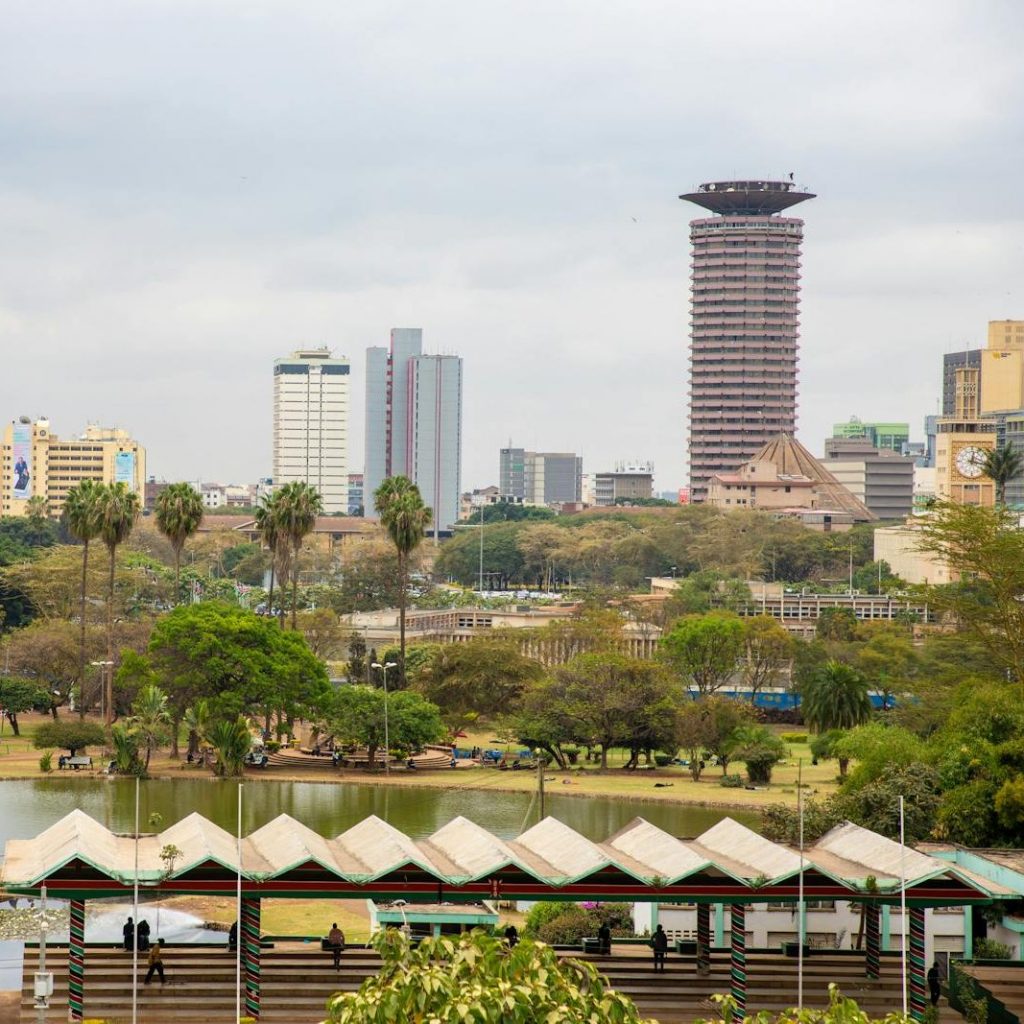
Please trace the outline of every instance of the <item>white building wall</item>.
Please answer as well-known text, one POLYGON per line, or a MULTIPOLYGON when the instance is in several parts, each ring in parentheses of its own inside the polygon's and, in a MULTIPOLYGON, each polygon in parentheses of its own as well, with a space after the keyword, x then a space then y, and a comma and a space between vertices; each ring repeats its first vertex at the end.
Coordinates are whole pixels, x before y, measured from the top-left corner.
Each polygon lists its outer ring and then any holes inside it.
POLYGON ((296 481, 308 482, 319 491, 327 514, 346 513, 348 505, 348 449, 349 365, 347 359, 332 359, 328 349, 299 350, 288 357, 274 361, 274 432, 273 477, 275 486, 296 481))

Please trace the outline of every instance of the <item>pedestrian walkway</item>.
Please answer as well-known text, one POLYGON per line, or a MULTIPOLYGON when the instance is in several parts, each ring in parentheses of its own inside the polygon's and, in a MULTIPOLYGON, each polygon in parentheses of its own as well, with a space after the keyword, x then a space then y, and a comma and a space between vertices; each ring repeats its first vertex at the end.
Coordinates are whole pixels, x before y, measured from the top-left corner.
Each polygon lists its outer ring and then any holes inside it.
MULTIPOLYGON (((262 988, 261 1021, 273 1024, 314 1024, 324 1019, 326 1001, 332 993, 354 990, 381 965, 373 950, 347 948, 338 971, 334 971, 329 954, 310 944, 284 944, 263 952, 261 960, 262 988)), ((726 952, 713 954, 710 975, 697 976, 693 959, 669 954, 666 972, 655 974, 649 949, 619 946, 608 956, 579 956, 596 964, 616 989, 634 998, 642 1014, 665 1024, 686 1024, 714 1013, 709 996, 729 989, 729 958, 726 952)), ((202 947, 166 947, 167 986, 139 987, 139 1020, 149 1024, 228 1024, 234 1020, 235 958, 226 951, 202 947)), ((901 1005, 900 959, 883 955, 880 980, 867 981, 860 956, 812 954, 805 962, 805 1005, 820 1007, 827 1002, 828 983, 833 980, 872 1017, 881 1017, 901 1005)), ((89 947, 87 951, 88 979, 85 1006, 85 1018, 131 1020, 131 954, 118 949, 89 947)), ((748 958, 748 1011, 781 1010, 797 1003, 797 962, 777 954, 751 953, 748 958)), ((47 1022, 67 1021, 66 949, 50 949, 49 963, 55 971, 55 991, 47 1022)), ((36 1020, 31 993, 33 965, 27 957, 20 1021, 30 1024, 36 1020)), ((962 1024, 962 1018, 941 1001, 939 1024, 962 1024)), ((140 983, 145 974, 145 958, 140 956, 140 983)))

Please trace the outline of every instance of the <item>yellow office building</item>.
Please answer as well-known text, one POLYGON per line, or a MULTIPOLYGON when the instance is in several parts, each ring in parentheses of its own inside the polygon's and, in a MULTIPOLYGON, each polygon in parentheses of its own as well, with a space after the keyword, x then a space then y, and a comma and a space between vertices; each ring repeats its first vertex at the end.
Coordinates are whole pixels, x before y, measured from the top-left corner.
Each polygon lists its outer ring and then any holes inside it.
POLYGON ((980 352, 981 366, 980 394, 981 400, 980 411, 982 415, 990 413, 1024 408, 1024 321, 1020 320, 989 321, 988 332, 988 347, 980 352))
POLYGON ((4 431, 0 462, 2 485, 0 492, 0 516, 25 516, 31 497, 46 497, 49 515, 60 516, 68 490, 85 479, 106 483, 124 482, 141 497, 145 478, 145 450, 122 429, 89 425, 83 433, 71 439, 62 439, 52 434, 48 420, 42 419, 33 422, 27 416, 8 424, 4 431))

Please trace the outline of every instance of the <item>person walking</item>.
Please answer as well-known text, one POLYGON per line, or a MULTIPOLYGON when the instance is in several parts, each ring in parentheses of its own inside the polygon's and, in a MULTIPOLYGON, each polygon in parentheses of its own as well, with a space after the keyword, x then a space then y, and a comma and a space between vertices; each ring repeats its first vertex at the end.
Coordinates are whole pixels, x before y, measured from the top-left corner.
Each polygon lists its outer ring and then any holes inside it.
POLYGON ((154 972, 158 974, 162 986, 166 982, 164 966, 162 958, 162 952, 164 944, 164 939, 160 938, 156 943, 151 946, 148 956, 148 969, 144 983, 147 986, 153 978, 154 972))
POLYGON ((666 957, 668 946, 668 939, 661 924, 659 924, 656 929, 651 941, 654 961, 654 969, 664 971, 666 957))
POLYGON ((345 939, 343 933, 336 923, 333 923, 330 931, 327 937, 327 944, 332 953, 333 959, 333 963, 335 970, 339 970, 341 954, 344 950, 345 946, 345 939))
POLYGON ((135 936, 135 925, 132 917, 128 917, 127 921, 123 927, 123 947, 125 951, 130 951, 134 948, 135 936))
POLYGON ((927 973, 927 980, 929 988, 931 1005, 937 1006, 941 993, 940 971, 938 962, 936 960, 927 973))

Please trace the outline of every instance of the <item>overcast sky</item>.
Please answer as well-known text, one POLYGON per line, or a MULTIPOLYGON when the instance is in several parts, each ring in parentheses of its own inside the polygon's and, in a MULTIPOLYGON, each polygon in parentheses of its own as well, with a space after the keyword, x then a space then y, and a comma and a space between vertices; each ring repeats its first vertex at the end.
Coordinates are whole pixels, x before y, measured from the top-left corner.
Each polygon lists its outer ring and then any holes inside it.
POLYGON ((1018 0, 700 0, 431 0, 89 0, 6 0, 0 13, 0 417, 48 415, 59 434, 78 432, 90 420, 127 427, 148 448, 150 472, 163 477, 246 482, 270 472, 272 360, 300 344, 325 344, 352 360, 351 467, 362 468, 364 349, 387 341, 391 326, 421 326, 427 350, 464 356, 464 488, 496 482, 499 445, 580 451, 590 472, 627 458, 653 459, 659 490, 685 482, 689 220, 700 212, 675 198, 704 180, 795 174, 818 198, 805 205, 799 437, 816 453, 835 419, 910 420, 914 437, 937 402, 943 351, 984 344, 987 319, 1024 316, 1024 5, 1018 0))

